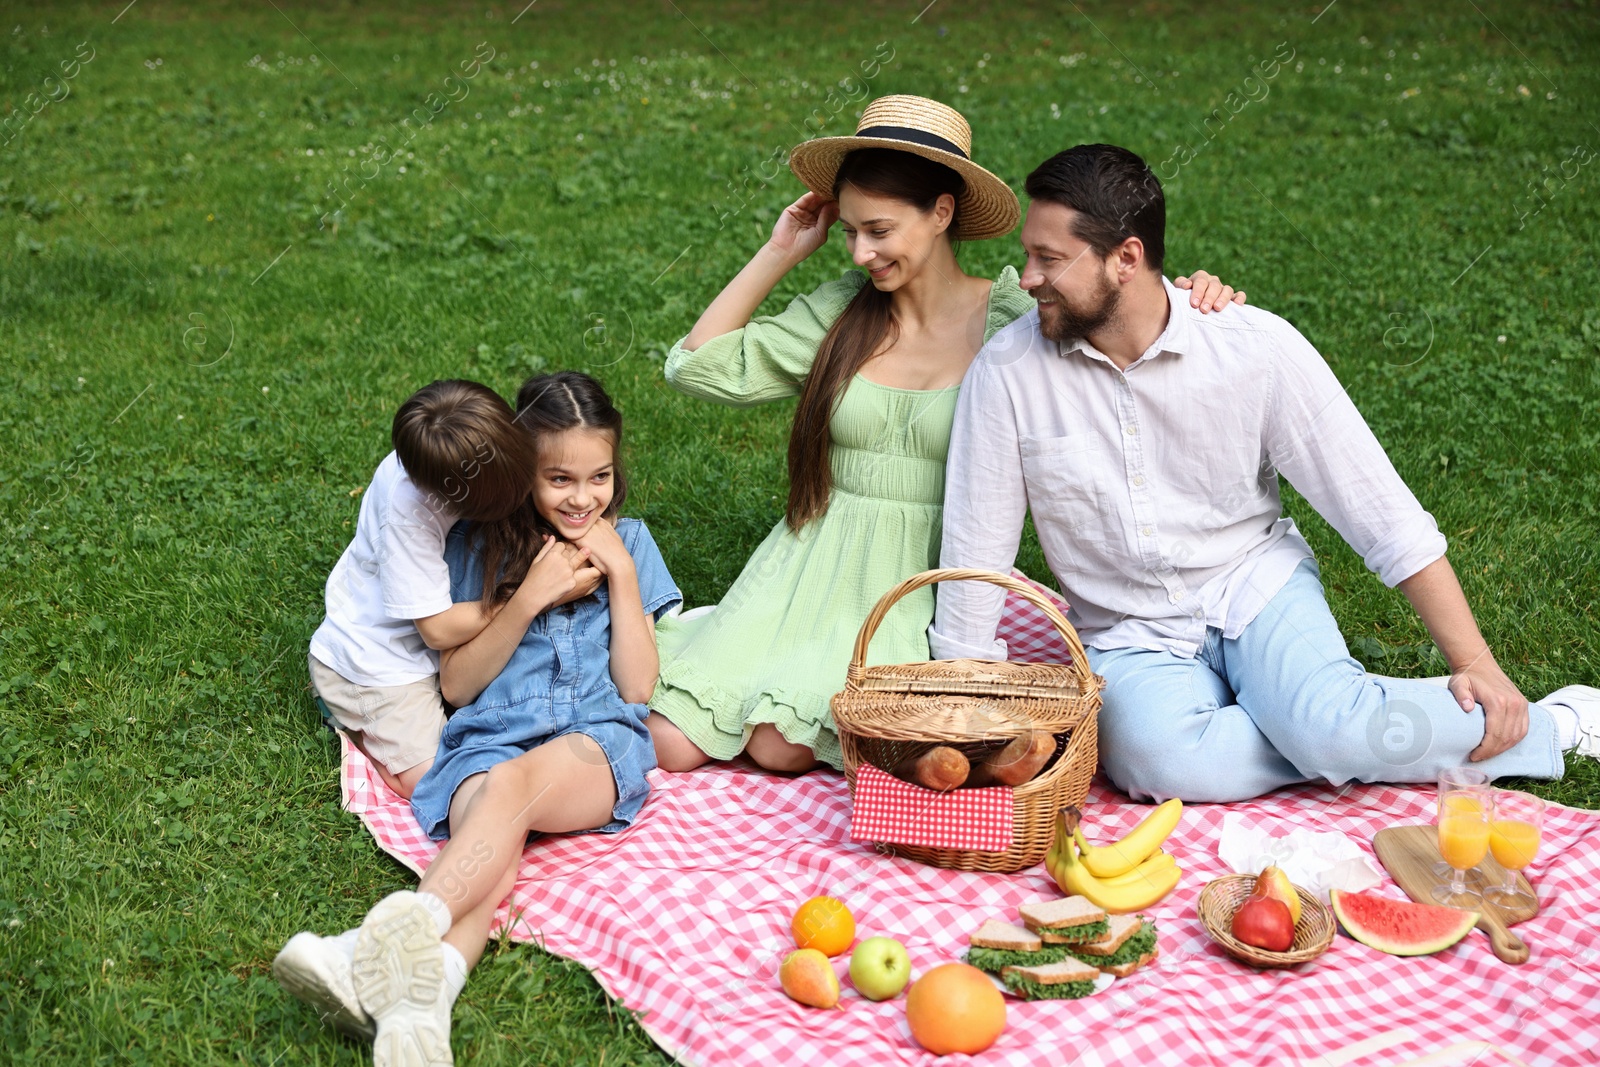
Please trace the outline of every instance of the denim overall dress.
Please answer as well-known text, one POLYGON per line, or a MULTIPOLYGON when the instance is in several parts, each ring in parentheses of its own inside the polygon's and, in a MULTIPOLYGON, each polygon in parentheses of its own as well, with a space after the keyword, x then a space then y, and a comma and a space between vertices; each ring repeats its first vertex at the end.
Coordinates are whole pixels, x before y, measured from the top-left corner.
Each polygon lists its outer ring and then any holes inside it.
MULTIPOLYGON (((435 763, 417 784, 411 802, 416 818, 432 840, 448 838, 449 803, 464 780, 562 736, 579 733, 596 741, 609 763, 618 793, 612 820, 597 831, 617 832, 631 825, 648 793, 646 773, 657 765, 652 741, 645 724, 648 706, 624 702, 611 677, 609 657, 610 623, 609 586, 603 582, 595 593, 578 601, 550 609, 535 617, 504 668, 472 703, 455 711, 444 728, 435 763)), ((645 612, 657 618, 683 599, 643 521, 619 518, 615 529, 634 561, 645 612)), ((468 551, 470 522, 455 525, 445 546, 453 602, 477 601, 482 595, 482 561, 468 551)))

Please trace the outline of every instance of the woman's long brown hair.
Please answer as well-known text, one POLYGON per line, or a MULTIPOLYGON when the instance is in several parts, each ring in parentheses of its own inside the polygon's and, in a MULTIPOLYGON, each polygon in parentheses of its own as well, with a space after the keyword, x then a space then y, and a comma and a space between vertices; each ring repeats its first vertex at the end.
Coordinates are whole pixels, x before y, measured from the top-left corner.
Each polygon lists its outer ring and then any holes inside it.
MULTIPOLYGON (((602 517, 614 522, 625 500, 627 484, 619 455, 622 441, 622 417, 599 382, 583 372, 565 371, 531 376, 518 392, 516 422, 538 447, 555 434, 574 428, 607 434, 613 446, 613 497, 602 517)), ((546 535, 561 536, 537 510, 531 490, 513 513, 498 521, 473 524, 470 535, 470 548, 479 554, 483 568, 482 600, 491 604, 507 601, 523 580, 546 535)), ((531 463, 527 477, 531 486, 535 472, 531 463)))
MULTIPOLYGON (((869 278, 825 336, 803 385, 788 443, 789 491, 785 521, 794 533, 826 512, 832 487, 829 424, 840 398, 860 369, 887 340, 891 344, 897 332, 890 294, 878 290, 869 278)), ((955 170, 912 153, 877 148, 856 150, 846 155, 832 188, 835 200, 846 182, 865 191, 911 204, 924 213, 932 211, 940 195, 949 193, 958 203, 966 182, 955 170)), ((956 232, 958 219, 953 216, 947 233, 956 232)))

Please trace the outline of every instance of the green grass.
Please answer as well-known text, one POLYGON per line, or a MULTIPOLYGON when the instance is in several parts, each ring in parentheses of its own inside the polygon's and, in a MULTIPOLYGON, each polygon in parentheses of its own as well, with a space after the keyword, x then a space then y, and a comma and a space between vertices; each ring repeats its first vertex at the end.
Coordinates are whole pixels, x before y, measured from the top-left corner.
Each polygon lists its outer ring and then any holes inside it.
MULTIPOLYGON (((534 368, 584 367, 606 381, 630 420, 633 512, 651 522, 692 602, 712 601, 780 513, 788 408, 722 409, 673 394, 660 380, 661 354, 757 245, 796 191, 786 171, 768 186, 772 158, 828 114, 828 88, 880 57, 870 93, 919 91, 958 105, 974 121, 977 158, 1016 186, 1033 164, 1061 147, 1098 139, 1169 164, 1170 267, 1208 267, 1291 319, 1321 348, 1451 545, 1482 626, 1512 678, 1533 694, 1600 675, 1600 309, 1593 303, 1599 146, 1582 104, 1600 90, 1594 5, 9 4, 0 25, 0 1046, 17 1063, 359 1063, 367 1055, 332 1035, 276 989, 270 957, 299 928, 337 931, 409 878, 338 808, 331 739, 318 726, 304 677, 305 644, 321 613, 322 582, 348 536, 395 407, 412 389, 438 376, 478 377, 509 393, 534 368), (426 126, 395 127, 485 41, 496 55, 426 126), (31 94, 88 42, 68 93, 32 115, 31 94), (364 169, 371 179, 326 227, 329 181, 364 169), (1297 53, 1269 82, 1245 81, 1286 42, 1297 53), (379 137, 410 154, 390 164, 363 163, 379 137)), ((474 1063, 664 1062, 580 968, 528 948, 500 949, 468 986, 455 1048, 474 1063)), ((1359 655, 1392 673, 1430 669, 1428 639, 1399 594, 1384 589, 1298 499, 1290 502, 1323 562, 1335 610, 1359 655)), ((771 306, 834 275, 846 263, 838 239, 783 283, 771 306)), ((1537 791, 1573 804, 1600 806, 1596 763, 1537 791)), ((997 240, 961 252, 982 273, 1019 259, 1013 240, 997 240)), ((825 128, 852 128, 857 102, 825 128)))

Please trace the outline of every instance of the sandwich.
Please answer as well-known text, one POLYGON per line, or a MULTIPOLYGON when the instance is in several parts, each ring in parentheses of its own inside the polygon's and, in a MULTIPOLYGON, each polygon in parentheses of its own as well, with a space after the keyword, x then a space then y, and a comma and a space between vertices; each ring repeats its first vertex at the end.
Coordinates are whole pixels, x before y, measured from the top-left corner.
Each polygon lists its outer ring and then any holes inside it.
POLYGON ((1159 955, 1159 947, 1153 943, 1150 950, 1136 959, 1113 966, 1099 965, 1102 972, 1121 978, 1127 977, 1135 971, 1153 962, 1159 955))
POLYGON ((1107 913, 1082 896, 1070 896, 1065 898, 1033 902, 1022 906, 1019 910, 1026 927, 1037 934, 1046 945, 1092 942, 1105 938, 1109 932, 1107 913))
POLYGON ((1006 966, 1002 972, 1002 982, 1018 997, 1028 1000, 1081 998, 1094 992, 1100 972, 1095 966, 1071 958, 1053 964, 1033 966, 1006 966))
POLYGON ((1069 945, 1065 948, 1072 956, 1118 977, 1125 977, 1156 958, 1158 951, 1155 924, 1138 915, 1118 915, 1110 918, 1108 924, 1108 936, 1102 941, 1069 945))
POLYGON ((969 939, 970 946, 966 957, 968 964, 998 975, 1006 966, 1035 966, 1059 962, 1068 958, 1068 949, 1057 945, 1045 946, 1039 935, 1013 924, 991 919, 986 921, 969 939))

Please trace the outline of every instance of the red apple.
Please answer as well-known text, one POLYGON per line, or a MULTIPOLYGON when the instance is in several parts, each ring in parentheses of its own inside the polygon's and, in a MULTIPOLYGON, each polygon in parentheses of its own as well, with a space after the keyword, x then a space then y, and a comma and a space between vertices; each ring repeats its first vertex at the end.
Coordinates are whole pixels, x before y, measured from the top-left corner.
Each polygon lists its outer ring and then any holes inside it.
POLYGON ((1277 952, 1287 951, 1293 944, 1294 928, 1289 907, 1279 899, 1252 895, 1236 911, 1232 921, 1232 934, 1237 940, 1253 946, 1277 952))

